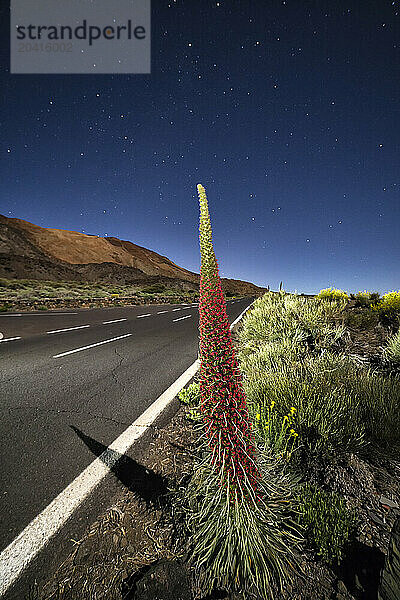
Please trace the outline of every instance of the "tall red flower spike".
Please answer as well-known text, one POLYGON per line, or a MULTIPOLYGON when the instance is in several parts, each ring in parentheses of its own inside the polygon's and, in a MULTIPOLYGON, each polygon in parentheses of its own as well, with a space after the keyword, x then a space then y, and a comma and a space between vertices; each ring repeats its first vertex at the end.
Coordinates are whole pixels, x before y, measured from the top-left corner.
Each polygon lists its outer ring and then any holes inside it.
POLYGON ((200 245, 201 257, 199 313, 200 317, 200 393, 201 401, 200 406, 205 425, 207 438, 212 454, 213 466, 221 470, 223 482, 229 486, 231 492, 238 491, 243 493, 249 486, 256 492, 260 476, 255 459, 255 445, 248 414, 241 376, 236 359, 217 262, 212 243, 212 233, 207 199, 204 187, 200 183, 197 187, 199 196, 200 210, 200 245))

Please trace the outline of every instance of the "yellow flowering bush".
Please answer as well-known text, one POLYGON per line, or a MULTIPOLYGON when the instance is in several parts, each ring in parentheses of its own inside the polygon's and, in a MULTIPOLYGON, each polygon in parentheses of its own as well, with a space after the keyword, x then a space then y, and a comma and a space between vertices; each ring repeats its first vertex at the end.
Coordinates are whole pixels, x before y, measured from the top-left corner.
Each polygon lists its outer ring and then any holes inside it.
POLYGON ((317 298, 322 299, 334 301, 343 300, 349 301, 349 295, 344 291, 339 289, 331 288, 325 288, 327 289, 322 289, 317 296, 317 298))
POLYGON ((381 299, 376 305, 372 306, 372 309, 378 312, 380 317, 392 321, 397 321, 400 317, 400 290, 398 291, 394 291, 384 294, 381 299))
POLYGON ((361 307, 371 307, 379 302, 380 297, 378 292, 369 292, 365 290, 357 292, 354 296, 352 293, 351 298, 356 301, 356 306, 361 307))
POLYGON ((262 436, 267 443, 274 451, 278 455, 286 460, 289 460, 295 448, 298 434, 295 430, 295 418, 296 408, 292 406, 287 414, 281 417, 275 407, 275 401, 273 400, 268 404, 263 406, 259 405, 259 409, 256 415, 256 423, 262 436))

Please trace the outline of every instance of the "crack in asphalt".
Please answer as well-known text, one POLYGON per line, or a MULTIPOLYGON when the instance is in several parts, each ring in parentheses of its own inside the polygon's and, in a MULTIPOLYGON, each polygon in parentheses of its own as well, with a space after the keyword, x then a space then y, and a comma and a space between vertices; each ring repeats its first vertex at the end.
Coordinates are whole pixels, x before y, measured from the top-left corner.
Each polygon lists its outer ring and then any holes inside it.
POLYGON ((60 414, 69 414, 74 415, 87 416, 91 418, 100 419, 113 422, 119 425, 130 426, 132 423, 122 422, 112 418, 83 411, 78 411, 63 409, 54 409, 44 408, 32 406, 18 406, 16 407, 9 407, 9 412, 16 410, 33 410, 37 412, 41 411, 42 412, 60 414))
MULTIPOLYGON (((100 419, 112 422, 119 425, 123 425, 128 427, 133 423, 120 421, 116 419, 111 418, 85 411, 77 411, 65 409, 56 409, 42 408, 35 406, 21 406, 19 407, 9 407, 9 411, 16 410, 24 410, 24 409, 57 414, 67 414, 83 416, 87 416, 91 418, 100 419)), ((111 370, 111 375, 117 386, 121 389, 121 393, 124 394, 126 390, 125 386, 118 378, 116 374, 117 371, 121 366, 126 357, 120 355, 116 349, 114 349, 116 355, 120 360, 116 367, 111 370)))
POLYGON ((124 384, 120 381, 119 380, 116 374, 116 372, 122 365, 122 364, 126 357, 125 356, 121 356, 118 352, 117 347, 115 347, 114 350, 115 354, 120 360, 118 365, 111 371, 111 375, 116 384, 120 387, 122 394, 125 394, 126 388, 124 384))
MULTIPOLYGON (((112 418, 94 414, 89 412, 68 410, 66 409, 49 409, 32 406, 19 406, 15 407, 9 407, 8 410, 10 412, 14 410, 33 410, 37 412, 41 411, 42 412, 62 414, 67 414, 76 415, 83 416, 81 415, 87 416, 91 418, 100 419, 113 422, 119 425, 123 425, 129 427, 134 423, 130 422, 125 422, 116 420, 112 418)), ((154 429, 152 430, 160 431, 164 429, 164 427, 156 425, 153 423, 148 424, 135 424, 136 427, 147 429, 154 429)))

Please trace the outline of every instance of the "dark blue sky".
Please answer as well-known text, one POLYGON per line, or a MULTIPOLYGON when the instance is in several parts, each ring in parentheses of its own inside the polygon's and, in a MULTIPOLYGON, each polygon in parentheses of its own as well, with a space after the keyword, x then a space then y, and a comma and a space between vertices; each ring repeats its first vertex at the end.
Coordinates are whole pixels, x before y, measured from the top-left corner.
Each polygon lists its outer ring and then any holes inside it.
POLYGON ((330 285, 352 291, 363 289, 386 291, 400 288, 400 169, 399 161, 400 37, 398 1, 219 0, 152 0, 152 75, 9 75, 9 19, 5 1, 0 8, 2 50, 0 65, 0 149, 1 213, 41 225, 127 239, 168 256, 178 264, 192 270, 199 270, 197 182, 206 186, 213 225, 215 249, 223 276, 247 280, 276 289, 282 279, 286 290, 311 292, 330 285))

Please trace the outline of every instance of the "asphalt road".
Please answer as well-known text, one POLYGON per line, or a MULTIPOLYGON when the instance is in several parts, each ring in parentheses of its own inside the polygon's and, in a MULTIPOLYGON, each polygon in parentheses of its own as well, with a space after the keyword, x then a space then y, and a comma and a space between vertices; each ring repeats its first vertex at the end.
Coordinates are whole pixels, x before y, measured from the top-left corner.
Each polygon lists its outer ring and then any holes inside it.
MULTIPOLYGON (((4 549, 65 487, 94 460, 93 454, 77 434, 77 430, 107 447, 197 358, 198 342, 198 305, 153 305, 101 309, 87 309, 0 315, 0 331, 3 335, 0 345, 1 373, 0 377, 2 412, 0 427, 0 551, 4 549)), ((249 305, 251 298, 228 302, 227 309, 231 323, 249 305)))

